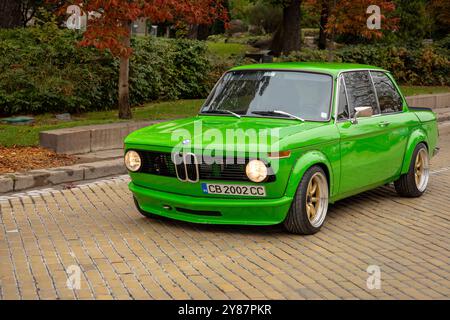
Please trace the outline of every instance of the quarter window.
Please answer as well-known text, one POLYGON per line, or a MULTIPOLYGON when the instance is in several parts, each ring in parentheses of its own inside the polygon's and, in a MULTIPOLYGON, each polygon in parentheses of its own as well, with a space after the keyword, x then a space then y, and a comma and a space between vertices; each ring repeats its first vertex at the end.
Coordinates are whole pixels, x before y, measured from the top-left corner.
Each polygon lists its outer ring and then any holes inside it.
POLYGON ((340 79, 339 86, 338 107, 337 121, 338 120, 344 120, 349 118, 349 111, 347 99, 345 89, 344 80, 342 76, 340 79))
POLYGON ((356 71, 354 72, 348 72, 344 73, 344 78, 347 91, 348 101, 349 105, 350 117, 353 118, 355 114, 355 108, 360 107, 371 107, 373 110, 373 114, 380 114, 378 107, 375 93, 370 75, 368 71, 356 71))
POLYGON ((390 113, 402 111, 402 107, 403 103, 400 95, 396 89, 393 83, 385 73, 381 72, 370 72, 373 80, 382 114, 386 113, 390 113))

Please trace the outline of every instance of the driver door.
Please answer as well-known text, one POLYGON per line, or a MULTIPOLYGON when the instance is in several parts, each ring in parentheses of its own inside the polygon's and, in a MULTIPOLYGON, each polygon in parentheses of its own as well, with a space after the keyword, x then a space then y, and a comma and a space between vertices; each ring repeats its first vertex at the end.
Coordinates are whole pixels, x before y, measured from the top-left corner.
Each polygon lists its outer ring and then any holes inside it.
POLYGON ((343 73, 339 80, 339 91, 338 112, 336 124, 340 133, 341 170, 340 189, 339 194, 344 195, 348 195, 366 190, 390 178, 390 173, 388 169, 389 163, 386 163, 389 158, 389 144, 386 135, 386 130, 380 117, 380 111, 371 78, 368 71, 353 71, 343 73), (355 121, 355 108, 360 107, 371 107, 373 115, 368 117, 358 117, 355 121))

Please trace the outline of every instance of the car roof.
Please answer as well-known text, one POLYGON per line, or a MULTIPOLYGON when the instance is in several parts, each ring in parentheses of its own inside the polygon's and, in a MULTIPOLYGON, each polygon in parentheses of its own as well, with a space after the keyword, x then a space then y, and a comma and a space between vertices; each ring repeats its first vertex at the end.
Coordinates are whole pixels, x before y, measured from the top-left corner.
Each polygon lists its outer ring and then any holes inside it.
POLYGON ((341 72, 352 70, 368 70, 366 69, 374 70, 387 71, 381 68, 369 65, 348 63, 319 62, 284 62, 280 63, 266 63, 246 65, 237 67, 231 69, 231 71, 248 70, 286 70, 307 71, 325 73, 333 75, 337 75, 341 72))

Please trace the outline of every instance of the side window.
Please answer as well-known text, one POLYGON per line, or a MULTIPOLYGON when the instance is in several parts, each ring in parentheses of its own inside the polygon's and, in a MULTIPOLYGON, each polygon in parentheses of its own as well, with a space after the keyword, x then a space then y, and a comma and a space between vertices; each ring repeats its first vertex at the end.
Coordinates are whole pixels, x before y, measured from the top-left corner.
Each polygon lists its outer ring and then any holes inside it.
POLYGON ((392 82, 386 74, 382 72, 370 72, 373 80, 377 95, 381 111, 381 113, 390 113, 395 112, 402 111, 402 107, 403 103, 402 99, 400 95, 392 82))
POLYGON ((338 104, 337 120, 344 120, 349 118, 349 111, 346 93, 345 90, 344 80, 343 77, 340 77, 339 83, 338 104))
POLYGON ((379 114, 378 106, 375 93, 373 87, 372 81, 370 75, 368 71, 355 71, 353 72, 348 72, 344 73, 344 78, 346 86, 350 113, 350 117, 354 117, 356 107, 371 107, 373 110, 373 114, 379 114))

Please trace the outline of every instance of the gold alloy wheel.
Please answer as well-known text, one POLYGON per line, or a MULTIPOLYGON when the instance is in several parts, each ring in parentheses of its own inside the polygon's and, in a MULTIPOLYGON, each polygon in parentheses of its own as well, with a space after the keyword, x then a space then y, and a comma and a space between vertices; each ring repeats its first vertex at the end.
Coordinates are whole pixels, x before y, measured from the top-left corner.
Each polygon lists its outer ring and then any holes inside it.
POLYGON ((425 148, 421 148, 417 154, 416 156, 414 168, 415 181, 417 189, 422 192, 426 189, 428 183, 429 175, 429 159, 427 151, 425 148))
POLYGON ((319 227, 323 222, 325 218, 327 212, 328 204, 328 186, 326 178, 321 172, 316 172, 311 178, 308 184, 306 195, 306 210, 309 222, 315 227, 319 227))

